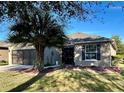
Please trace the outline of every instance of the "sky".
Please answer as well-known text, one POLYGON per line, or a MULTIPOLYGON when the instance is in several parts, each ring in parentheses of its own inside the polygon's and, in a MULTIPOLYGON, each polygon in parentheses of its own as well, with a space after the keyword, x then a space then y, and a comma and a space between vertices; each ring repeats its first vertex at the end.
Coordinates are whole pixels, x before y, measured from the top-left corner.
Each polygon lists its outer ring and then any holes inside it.
MULTIPOLYGON (((92 18, 92 22, 90 21, 85 21, 85 22, 80 20, 72 19, 71 20, 71 21, 66 29, 66 34, 70 34, 78 32, 81 32, 89 34, 98 35, 106 37, 111 38, 112 35, 116 35, 120 36, 124 43, 124 10, 119 6, 124 5, 124 2, 118 2, 120 3, 115 3, 116 6, 113 7, 113 6, 109 8, 105 8, 105 13, 101 12, 96 13, 96 14, 98 18, 96 19, 92 18), (103 22, 99 21, 102 20, 103 22)), ((1 23, 0 24, 0 40, 6 40, 8 36, 9 32, 9 29, 11 25, 11 22, 5 21, 1 23)), ((101 7, 99 6, 96 8, 100 9, 101 7)))

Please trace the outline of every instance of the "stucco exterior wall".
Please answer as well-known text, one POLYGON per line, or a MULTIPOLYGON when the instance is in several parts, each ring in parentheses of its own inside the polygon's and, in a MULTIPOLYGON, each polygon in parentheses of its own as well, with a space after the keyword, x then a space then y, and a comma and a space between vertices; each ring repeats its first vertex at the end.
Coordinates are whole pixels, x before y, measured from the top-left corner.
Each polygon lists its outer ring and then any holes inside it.
POLYGON ((103 66, 103 67, 107 66, 111 66, 111 54, 110 43, 103 43, 101 46, 101 59, 99 63, 99 66, 103 66))
POLYGON ((74 59, 75 65, 88 66, 105 66, 103 67, 111 66, 111 54, 110 47, 110 43, 101 43, 100 54, 101 52, 101 59, 99 60, 90 61, 82 60, 82 45, 77 45, 76 44, 75 49, 74 52, 75 50, 74 55, 74 59))
MULTIPOLYGON (((80 45, 75 45, 74 50, 74 59, 75 65, 86 66, 102 66, 104 67, 111 66, 111 57, 113 50, 111 50, 112 48, 110 43, 101 43, 100 53, 101 55, 101 59, 99 60, 91 60, 93 61, 89 60, 91 61, 82 60, 82 47, 81 43, 80 45)), ((59 66, 62 62, 62 60, 61 53, 62 55, 62 50, 55 47, 51 47, 51 48, 46 47, 44 51, 44 64, 49 64, 49 63, 53 65, 58 64, 59 66)), ((9 54, 9 63, 10 65, 13 64, 13 56, 12 52, 13 50, 10 46, 9 51, 10 49, 9 54)), ((31 59, 30 57, 27 61, 25 58, 26 62, 31 60, 31 59)), ((22 50, 25 51, 26 51, 26 49, 22 50)), ((36 52, 31 52, 34 53, 36 52)))
POLYGON ((112 46, 110 43, 111 56, 115 56, 116 55, 116 51, 112 46))
POLYGON ((3 61, 8 61, 8 56, 9 50, 7 49, 0 49, 0 61, 5 60, 3 61))
MULTIPOLYGON (((35 60, 36 62, 36 50, 34 49, 13 49, 13 47, 9 47, 9 51, 10 49, 9 54, 9 65, 14 64, 23 64, 27 65, 30 64, 30 65, 34 63, 35 60)), ((49 64, 49 63, 53 65, 55 65, 57 62, 58 65, 61 64, 61 50, 57 48, 53 47, 50 48, 46 47, 44 51, 44 64, 49 64)))
POLYGON ((61 59, 61 49, 59 49, 55 47, 49 47, 51 48, 47 47, 46 47, 44 51, 44 64, 49 64, 56 65, 60 65, 62 60, 61 59))

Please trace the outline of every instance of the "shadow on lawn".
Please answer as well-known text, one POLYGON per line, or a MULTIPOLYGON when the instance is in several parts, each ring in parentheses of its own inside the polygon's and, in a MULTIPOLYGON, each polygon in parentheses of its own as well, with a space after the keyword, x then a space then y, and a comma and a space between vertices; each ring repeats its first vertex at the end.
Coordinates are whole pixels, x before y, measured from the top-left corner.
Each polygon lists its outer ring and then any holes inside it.
POLYGON ((38 80, 43 76, 44 76, 44 74, 40 75, 38 73, 38 75, 32 78, 26 82, 8 91, 9 92, 20 92, 24 90, 31 85, 38 80))
POLYGON ((99 92, 106 91, 111 91, 113 90, 108 87, 106 87, 106 83, 100 78, 97 78, 93 75, 95 74, 89 73, 91 72, 88 73, 82 70, 81 72, 65 69, 67 70, 63 70, 63 72, 59 73, 57 73, 54 75, 43 78, 45 79, 40 79, 39 82, 39 87, 38 85, 37 90, 46 91, 50 91, 48 92, 55 91, 53 92, 59 91, 60 93, 60 91, 64 92, 68 92, 73 91, 71 92, 88 91, 88 92, 95 91, 101 91, 99 92), (93 80, 94 82, 94 83, 92 82, 93 80))
MULTIPOLYGON (((55 91, 53 92, 61 91, 65 92, 70 91, 76 92, 83 91, 89 91, 87 92, 95 91, 93 92, 97 91, 101 92, 105 91, 109 92, 110 91, 115 91, 119 90, 120 91, 124 91, 123 86, 124 88, 124 86, 123 82, 118 82, 118 80, 121 81, 122 79, 123 78, 119 78, 114 75, 104 74, 99 74, 101 73, 94 74, 91 72, 86 71, 82 69, 81 71, 74 71, 72 67, 72 69, 61 69, 61 71, 50 70, 50 72, 53 71, 52 75, 48 75, 44 77, 43 76, 49 71, 45 71, 44 74, 40 74, 34 77, 28 81, 22 84, 11 90, 9 91, 11 92, 15 92, 23 91, 29 87, 31 85, 37 81, 39 82, 35 83, 38 85, 33 85, 34 90, 32 91, 50 91, 48 92, 55 91)), ((29 89, 32 88, 31 86, 29 89)))
POLYGON ((53 69, 49 68, 51 69, 44 70, 40 73, 26 82, 8 91, 9 92, 19 92, 23 91, 31 85, 43 77, 46 73, 51 72, 56 70, 57 69, 53 69))

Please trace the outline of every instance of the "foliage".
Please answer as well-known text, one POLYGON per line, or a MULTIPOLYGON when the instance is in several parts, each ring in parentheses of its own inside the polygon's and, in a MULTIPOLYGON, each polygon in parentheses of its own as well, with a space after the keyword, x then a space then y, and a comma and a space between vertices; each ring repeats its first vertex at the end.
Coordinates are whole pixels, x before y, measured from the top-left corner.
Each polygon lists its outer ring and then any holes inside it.
POLYGON ((13 1, 15 2, 9 1, 10 2, 3 1, 5 2, 0 2, 0 16, 2 19, 5 18, 13 18, 17 20, 21 17, 27 13, 27 9, 29 13, 30 12, 33 12, 33 8, 37 8, 41 10, 39 11, 47 11, 54 15, 54 17, 58 18, 60 22, 71 19, 72 18, 77 18, 85 20, 89 18, 89 16, 93 15, 95 12, 94 5, 98 5, 102 3, 100 2, 90 2, 86 1, 88 2, 83 1, 85 2, 77 1, 73 2, 73 1, 45 1, 46 2, 42 1, 33 1, 35 2, 30 1, 26 2, 28 1, 17 1, 19 2, 13 1))
POLYGON ((112 64, 113 66, 117 66, 119 64, 124 64, 124 55, 120 54, 116 54, 118 55, 112 56, 112 64))
POLYGON ((113 65, 117 65, 119 63, 123 63, 124 61, 123 62, 124 54, 124 44, 119 36, 115 35, 113 37, 112 35, 112 39, 115 41, 117 48, 117 52, 116 50, 117 54, 118 55, 113 56, 112 59, 113 63, 112 61, 113 65))
POLYGON ((45 67, 50 66, 52 66, 52 64, 48 63, 44 65, 45 67))
POLYGON ((114 39, 116 43, 117 47, 117 54, 119 54, 123 55, 124 53, 124 44, 119 36, 115 35, 116 36, 112 36, 112 39, 114 39))
POLYGON ((0 66, 7 65, 8 65, 8 62, 4 60, 3 60, 1 61, 0 62, 0 66))
POLYGON ((37 44, 38 43, 43 45, 41 46, 51 46, 53 45, 58 47, 62 45, 63 45, 64 41, 65 39, 66 41, 66 36, 64 34, 63 30, 63 26, 57 23, 58 22, 54 19, 47 13, 42 14, 42 13, 38 12, 40 13, 37 13, 38 16, 31 14, 34 16, 30 16, 30 13, 27 17, 27 19, 23 20, 20 21, 22 22, 17 22, 16 24, 11 27, 11 30, 9 38, 8 38, 10 42, 18 43, 22 42, 23 43, 31 43, 36 46, 37 44))
POLYGON ((25 16, 26 18, 27 19, 23 19, 23 18, 18 22, 14 25, 12 26, 11 31, 9 38, 10 43, 11 42, 18 43, 30 43, 34 45, 36 49, 37 55, 37 63, 36 65, 39 70, 43 68, 44 64, 43 65, 44 48, 48 46, 49 47, 54 46, 58 47, 62 47, 67 38, 64 33, 63 28, 63 26, 57 22, 57 20, 53 18, 50 14, 46 12, 42 12, 37 9, 36 10, 34 9, 36 11, 32 12, 31 12, 25 16))

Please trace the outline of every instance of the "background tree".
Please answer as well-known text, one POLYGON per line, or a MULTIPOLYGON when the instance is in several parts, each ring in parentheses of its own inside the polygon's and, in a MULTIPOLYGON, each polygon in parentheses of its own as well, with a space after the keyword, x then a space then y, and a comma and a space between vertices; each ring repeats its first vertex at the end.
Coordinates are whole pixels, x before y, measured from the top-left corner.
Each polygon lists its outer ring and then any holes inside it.
POLYGON ((116 43, 117 47, 117 54, 121 54, 124 55, 124 44, 119 36, 115 35, 111 37, 113 38, 111 39, 114 39, 116 43))

